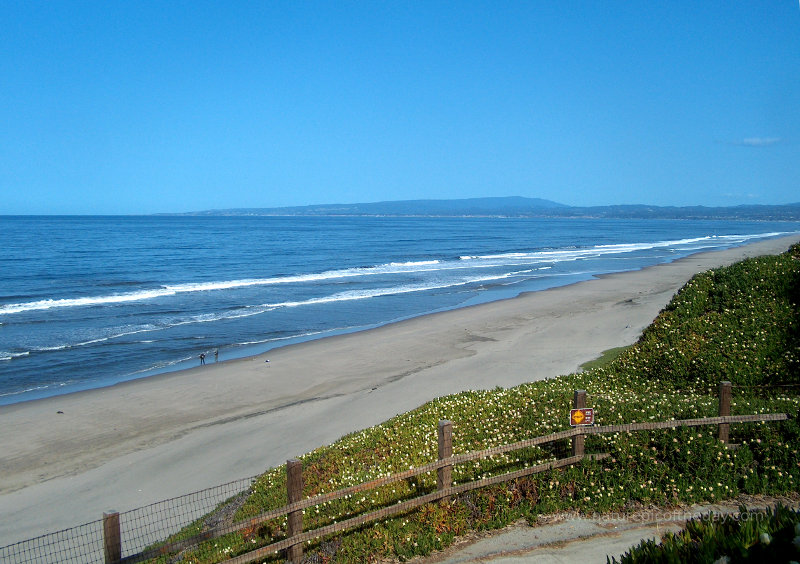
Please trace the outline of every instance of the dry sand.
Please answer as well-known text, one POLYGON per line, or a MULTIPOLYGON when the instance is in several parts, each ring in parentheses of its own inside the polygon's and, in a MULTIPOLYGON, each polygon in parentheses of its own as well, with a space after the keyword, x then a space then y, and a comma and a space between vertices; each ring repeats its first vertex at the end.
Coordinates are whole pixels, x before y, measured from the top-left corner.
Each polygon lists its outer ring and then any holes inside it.
POLYGON ((123 511, 258 473, 358 429, 374 425, 436 397, 470 389, 491 389, 571 373, 606 349, 631 344, 685 282, 696 273, 753 256, 783 252, 800 237, 795 235, 719 252, 697 254, 678 261, 495 302, 425 316, 366 331, 289 346, 255 357, 218 363, 94 390, 0 408, 0 546, 98 519, 110 508, 123 511))

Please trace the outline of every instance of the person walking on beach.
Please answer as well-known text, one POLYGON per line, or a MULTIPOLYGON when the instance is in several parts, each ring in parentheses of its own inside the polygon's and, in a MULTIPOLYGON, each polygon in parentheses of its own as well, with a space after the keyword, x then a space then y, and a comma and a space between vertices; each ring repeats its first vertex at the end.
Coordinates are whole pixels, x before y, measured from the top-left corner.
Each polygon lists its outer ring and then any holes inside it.
POLYGON ((215 349, 214 354, 215 364, 218 360, 218 357, 219 353, 218 349, 219 348, 215 349))
POLYGON ((201 353, 199 356, 201 365, 205 365, 205 353, 201 353))

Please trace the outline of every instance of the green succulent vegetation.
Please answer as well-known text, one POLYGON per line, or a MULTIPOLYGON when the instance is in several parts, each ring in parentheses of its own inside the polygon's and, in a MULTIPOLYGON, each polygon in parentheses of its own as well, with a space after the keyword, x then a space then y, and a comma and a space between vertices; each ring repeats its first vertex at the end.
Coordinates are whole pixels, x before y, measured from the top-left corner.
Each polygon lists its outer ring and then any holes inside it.
MULTIPOLYGON (((586 452, 609 452, 609 458, 542 473, 474 491, 338 535, 310 542, 304 550, 312 562, 369 562, 384 558, 405 559, 447 547, 456 537, 470 531, 499 528, 523 517, 533 523, 541 515, 567 509, 584 512, 627 511, 651 505, 671 506, 731 498, 740 494, 779 494, 797 491, 800 483, 800 430, 796 418, 800 405, 800 245, 781 255, 752 259, 695 276, 677 295, 634 345, 617 352, 614 359, 579 373, 494 391, 470 391, 436 399, 415 410, 303 455, 304 496, 311 497, 426 464, 437 458, 437 423, 444 418, 453 422, 453 449, 455 454, 489 448, 566 429, 574 389, 587 390, 587 405, 594 407, 597 425, 717 416, 717 387, 722 379, 733 382, 732 414, 784 412, 792 416, 786 422, 731 425, 731 441, 740 447, 731 450, 717 440, 714 426, 586 437, 586 452)), ((304 530, 313 529, 436 490, 435 472, 304 510, 304 530)), ((181 562, 215 563, 286 537, 286 517, 209 541, 180 554, 181 562)), ((570 445, 564 441, 455 466, 452 479, 459 484, 564 457, 570 445)), ((285 467, 270 469, 255 482, 243 503, 239 503, 232 521, 239 521, 287 504, 285 467)), ((204 530, 204 519, 179 534, 184 538, 204 530)), ((281 562, 279 553, 267 561, 281 562)))
POLYGON ((659 543, 646 539, 618 559, 610 558, 612 564, 688 564, 712 562, 728 563, 751 562, 786 562, 797 561, 800 556, 800 513, 784 506, 780 505, 765 511, 750 511, 741 506, 739 514, 725 515, 707 514, 687 522, 686 527, 677 534, 667 533, 659 543))
POLYGON ((605 367, 616 359, 630 347, 626 346, 622 347, 613 348, 602 352, 600 357, 589 361, 581 365, 580 369, 584 371, 605 367))

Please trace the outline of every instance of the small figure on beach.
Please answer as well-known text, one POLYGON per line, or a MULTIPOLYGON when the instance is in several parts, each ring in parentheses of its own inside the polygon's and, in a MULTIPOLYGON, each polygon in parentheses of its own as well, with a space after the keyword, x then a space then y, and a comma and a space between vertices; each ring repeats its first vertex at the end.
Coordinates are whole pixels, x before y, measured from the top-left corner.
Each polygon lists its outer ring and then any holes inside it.
POLYGON ((201 353, 199 356, 201 365, 205 365, 205 353, 201 353))
POLYGON ((214 352, 214 361, 217 362, 218 360, 219 353, 218 349, 215 349, 214 352))

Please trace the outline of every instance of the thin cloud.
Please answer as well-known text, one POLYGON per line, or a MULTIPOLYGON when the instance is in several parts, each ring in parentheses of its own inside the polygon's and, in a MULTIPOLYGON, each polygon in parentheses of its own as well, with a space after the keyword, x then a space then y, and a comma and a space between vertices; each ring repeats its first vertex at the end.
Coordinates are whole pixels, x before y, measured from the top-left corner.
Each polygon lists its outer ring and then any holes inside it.
POLYGON ((741 202, 743 200, 757 200, 761 198, 761 194, 752 193, 748 193, 744 194, 740 193, 733 193, 729 192, 723 194, 724 197, 733 200, 741 202))
POLYGON ((765 147, 775 145, 780 143, 784 140, 778 137, 753 137, 749 138, 746 138, 742 140, 734 143, 742 146, 755 147, 765 147))

